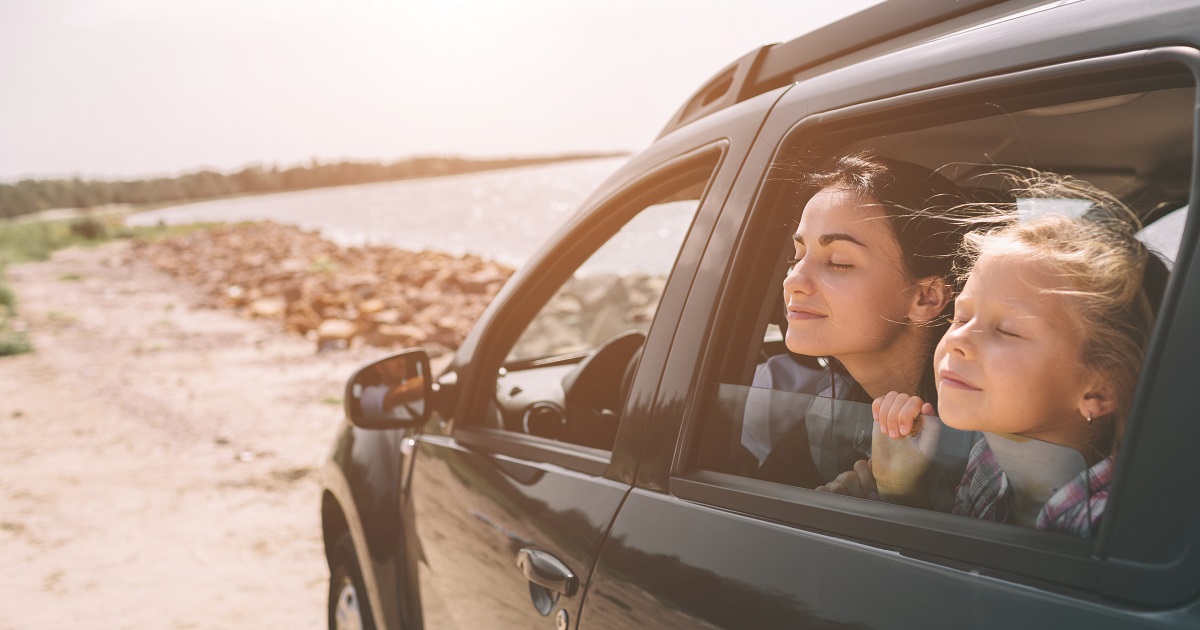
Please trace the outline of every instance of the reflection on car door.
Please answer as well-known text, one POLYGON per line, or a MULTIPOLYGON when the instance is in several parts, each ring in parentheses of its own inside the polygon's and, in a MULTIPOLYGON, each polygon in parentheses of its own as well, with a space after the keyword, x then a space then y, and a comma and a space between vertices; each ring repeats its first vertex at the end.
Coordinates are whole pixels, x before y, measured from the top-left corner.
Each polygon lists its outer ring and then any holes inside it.
POLYGON ((554 602, 554 591, 532 585, 518 567, 518 557, 524 549, 548 554, 562 563, 580 579, 585 580, 611 518, 627 488, 625 484, 569 470, 551 464, 496 455, 469 448, 451 437, 423 436, 413 472, 413 499, 423 558, 418 569, 425 627, 439 628, 544 627, 554 622, 543 617, 535 605, 539 596, 549 597, 552 605, 546 612, 554 616, 562 608, 572 617, 578 611, 579 588, 554 602))

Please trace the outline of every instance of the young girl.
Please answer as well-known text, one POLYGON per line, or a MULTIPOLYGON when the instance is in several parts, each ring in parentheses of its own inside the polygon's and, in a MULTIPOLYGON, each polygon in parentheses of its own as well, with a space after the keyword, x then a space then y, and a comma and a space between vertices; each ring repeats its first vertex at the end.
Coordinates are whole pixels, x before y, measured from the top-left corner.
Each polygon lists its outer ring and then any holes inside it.
MULTIPOLYGON (((1119 215, 1128 213, 1114 198, 1101 196, 1102 203, 1081 220, 1051 215, 966 239, 975 263, 956 301, 953 321, 935 350, 934 363, 941 421, 952 428, 985 433, 969 455, 966 471, 955 492, 953 513, 1082 536, 1093 535, 1105 505, 1116 452, 1167 272, 1135 237, 1136 222, 1119 215), (1046 454, 1048 445, 1059 445, 1079 454, 1079 465, 1046 454)), ((921 398, 893 391, 874 400, 873 413, 879 425, 869 466, 862 462, 825 489, 914 505, 927 505, 920 484, 936 450, 939 428, 932 406, 921 398)))

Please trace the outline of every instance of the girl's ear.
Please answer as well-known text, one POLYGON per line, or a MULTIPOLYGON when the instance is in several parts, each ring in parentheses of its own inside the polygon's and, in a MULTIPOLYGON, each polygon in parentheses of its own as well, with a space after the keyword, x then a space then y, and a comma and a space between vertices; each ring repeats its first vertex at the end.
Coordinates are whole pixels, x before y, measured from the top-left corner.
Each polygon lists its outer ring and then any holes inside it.
POLYGON ((1079 400, 1078 409, 1082 417, 1095 419, 1107 415, 1116 411, 1116 402, 1110 386, 1105 384, 1091 386, 1079 400))
POLYGON ((935 320, 943 311, 951 298, 951 289, 944 279, 938 276, 931 276, 917 281, 916 290, 908 316, 910 321, 917 323, 925 323, 935 320))

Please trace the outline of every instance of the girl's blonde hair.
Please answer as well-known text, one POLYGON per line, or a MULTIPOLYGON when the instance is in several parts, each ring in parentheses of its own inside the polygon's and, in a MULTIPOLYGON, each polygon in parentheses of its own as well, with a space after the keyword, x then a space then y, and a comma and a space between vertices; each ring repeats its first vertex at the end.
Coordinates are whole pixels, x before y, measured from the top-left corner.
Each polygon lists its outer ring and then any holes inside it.
POLYGON ((1115 452, 1125 428, 1127 410, 1133 395, 1168 273, 1164 263, 1135 236, 1141 226, 1135 214, 1110 194, 1081 181, 1042 172, 1013 189, 1017 197, 1027 199, 1082 200, 1091 206, 1079 219, 1056 214, 1020 221, 1014 212, 1005 218, 1003 227, 966 235, 964 264, 972 265, 979 255, 1014 256, 1042 262, 1070 288, 1055 292, 1069 296, 1074 306, 1072 313, 1085 338, 1082 360, 1085 366, 1105 376, 1111 385, 1117 408, 1102 435, 1098 434, 1094 446, 1100 451, 1115 452))

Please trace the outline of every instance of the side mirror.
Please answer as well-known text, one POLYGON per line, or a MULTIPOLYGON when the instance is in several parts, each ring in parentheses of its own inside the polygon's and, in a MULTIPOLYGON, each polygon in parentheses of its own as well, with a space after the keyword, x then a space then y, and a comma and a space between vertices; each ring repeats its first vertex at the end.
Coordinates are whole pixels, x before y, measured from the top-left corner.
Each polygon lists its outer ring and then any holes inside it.
POLYGON ((367 429, 401 429, 419 426, 425 422, 430 414, 433 389, 433 382, 428 354, 423 350, 416 349, 404 351, 366 365, 355 372, 347 382, 344 400, 346 416, 354 426, 367 429))

